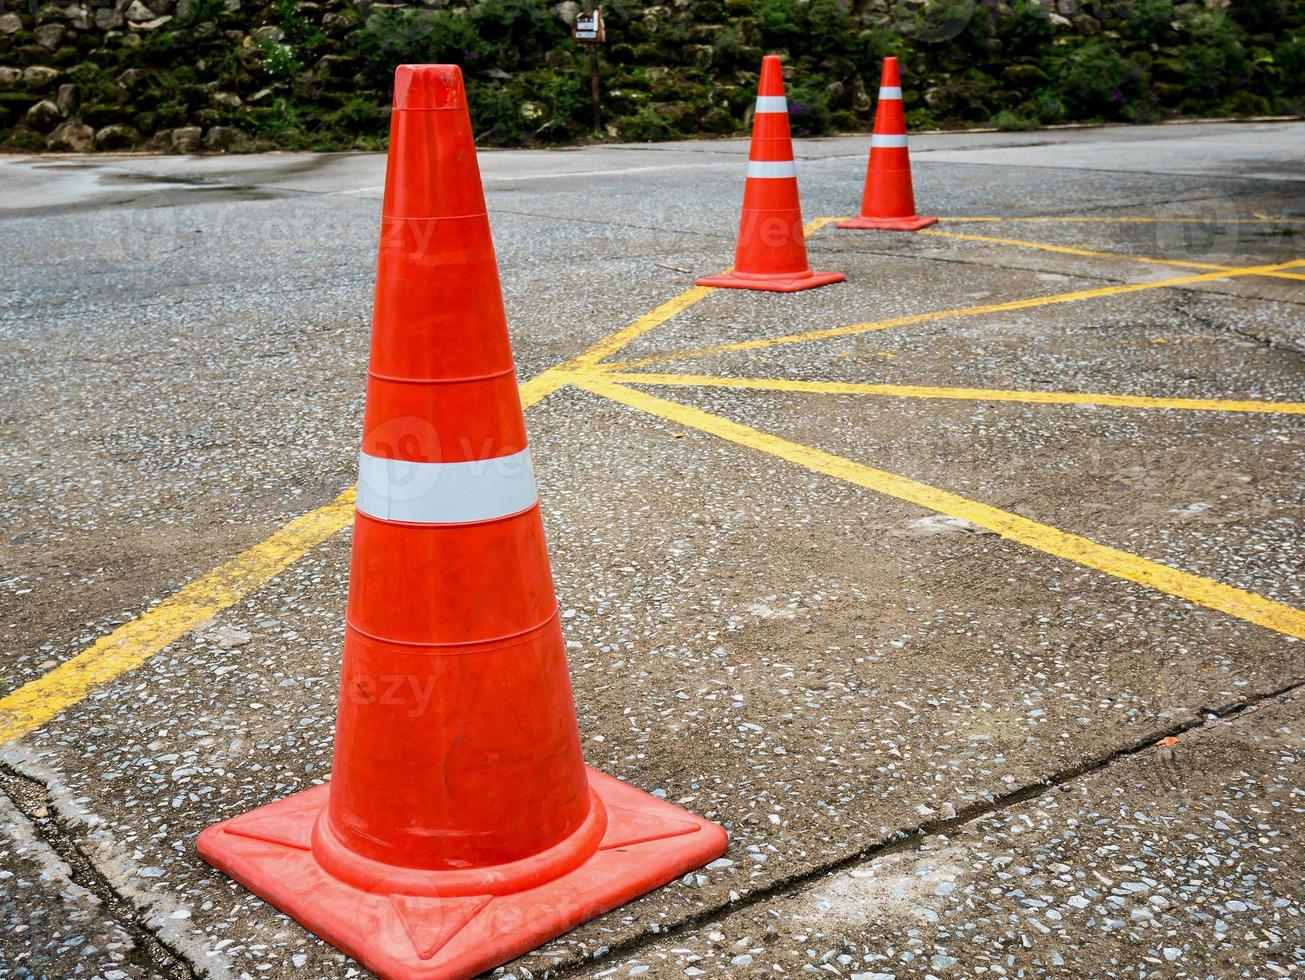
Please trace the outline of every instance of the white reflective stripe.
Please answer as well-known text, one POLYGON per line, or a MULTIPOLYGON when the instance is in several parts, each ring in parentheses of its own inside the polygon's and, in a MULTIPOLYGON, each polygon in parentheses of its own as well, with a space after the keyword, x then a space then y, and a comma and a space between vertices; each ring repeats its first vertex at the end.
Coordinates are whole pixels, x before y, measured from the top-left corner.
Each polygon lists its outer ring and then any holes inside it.
POLYGON ((410 462, 376 457, 361 452, 356 505, 361 512, 378 519, 424 523, 454 523, 490 520, 523 511, 537 501, 537 494, 529 448, 517 453, 492 459, 447 463, 410 462))
POLYGON ((902 97, 902 91, 900 87, 893 87, 881 86, 879 90, 879 99, 891 99, 900 100, 902 97))
POLYGON ((872 134, 871 147, 886 148, 907 148, 907 136, 904 134, 888 135, 880 134, 872 134))
POLYGON ((747 178, 796 178, 796 169, 794 160, 782 161, 758 161, 748 160, 747 178))
POLYGON ((788 110, 787 108, 786 97, 782 96, 757 96, 755 110, 756 113, 780 113, 787 114, 788 110))

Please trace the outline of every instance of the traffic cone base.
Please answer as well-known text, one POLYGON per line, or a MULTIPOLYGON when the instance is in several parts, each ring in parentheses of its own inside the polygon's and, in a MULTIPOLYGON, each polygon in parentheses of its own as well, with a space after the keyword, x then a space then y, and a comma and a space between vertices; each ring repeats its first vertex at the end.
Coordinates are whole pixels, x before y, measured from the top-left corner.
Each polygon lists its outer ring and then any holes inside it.
POLYGON ((589 818, 569 837, 542 854, 496 867, 418 872, 358 858, 333 844, 325 813, 330 791, 326 783, 207 828, 196 842, 201 857, 381 977, 408 980, 450 980, 475 976, 719 857, 728 847, 727 835, 721 827, 594 770, 587 770, 592 802, 589 818))
POLYGON ((845 280, 845 274, 837 272, 819 272, 809 271, 799 275, 760 275, 731 272, 697 279, 695 285, 721 288, 732 288, 791 293, 845 280))
POLYGON ((837 222, 836 227, 840 229, 861 229, 882 230, 915 231, 937 223, 939 218, 926 216, 913 215, 908 217, 894 218, 877 218, 860 216, 837 222))

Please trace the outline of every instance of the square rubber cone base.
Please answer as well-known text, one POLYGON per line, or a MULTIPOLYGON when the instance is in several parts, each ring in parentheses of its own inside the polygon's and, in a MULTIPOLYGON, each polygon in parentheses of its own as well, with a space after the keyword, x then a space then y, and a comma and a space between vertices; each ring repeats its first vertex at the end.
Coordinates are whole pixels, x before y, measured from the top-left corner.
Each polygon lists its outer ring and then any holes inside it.
POLYGON ((729 843, 724 829, 608 776, 589 769, 590 785, 606 812, 606 826, 596 851, 574 869, 530 890, 494 895, 492 869, 487 869, 485 894, 469 893, 464 887, 454 896, 400 894, 387 890, 383 880, 368 889, 356 888, 326 873, 311 851, 313 827, 329 796, 329 785, 318 786, 203 830, 195 846, 202 858, 383 978, 468 978, 506 962, 595 917, 711 861, 724 853, 729 843))
POLYGON ((696 285, 720 288, 730 288, 780 292, 796 292, 846 280, 845 274, 837 272, 811 272, 803 276, 778 275, 774 276, 742 275, 732 273, 696 279, 696 285))
POLYGON ((836 227, 840 229, 854 229, 916 231, 939 222, 937 217, 913 215, 908 217, 896 218, 874 218, 861 216, 837 222, 836 227))

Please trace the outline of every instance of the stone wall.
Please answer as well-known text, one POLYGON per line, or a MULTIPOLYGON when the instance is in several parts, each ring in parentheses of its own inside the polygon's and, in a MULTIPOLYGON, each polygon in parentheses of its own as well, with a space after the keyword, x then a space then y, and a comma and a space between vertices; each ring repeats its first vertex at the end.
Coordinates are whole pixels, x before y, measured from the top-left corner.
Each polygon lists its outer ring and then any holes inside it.
POLYGON ((604 126, 591 134, 587 52, 568 38, 579 3, 518 0, 375 2, 345 0, 0 0, 0 148, 12 151, 148 150, 165 152, 383 147, 392 67, 404 61, 460 63, 465 71, 479 141, 496 145, 531 145, 591 138, 647 140, 745 131, 761 53, 784 54, 795 133, 866 129, 881 56, 894 53, 903 59, 909 124, 916 128, 985 125, 1012 128, 1085 120, 1147 121, 1180 115, 1300 113, 1305 85, 1305 5, 1291 0, 1247 0, 1176 3, 1166 0, 676 0, 656 3, 610 0, 606 7, 609 41, 603 48, 604 126))

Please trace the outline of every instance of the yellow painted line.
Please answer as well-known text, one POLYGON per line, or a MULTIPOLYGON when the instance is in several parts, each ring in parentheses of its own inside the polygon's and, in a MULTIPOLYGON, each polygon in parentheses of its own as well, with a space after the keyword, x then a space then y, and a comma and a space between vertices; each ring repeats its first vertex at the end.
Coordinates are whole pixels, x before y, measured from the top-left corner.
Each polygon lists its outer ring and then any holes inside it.
POLYGON ((941 387, 762 378, 741 378, 695 375, 601 372, 599 379, 617 383, 662 386, 713 387, 734 389, 823 394, 895 396, 913 398, 1079 405, 1222 412, 1305 414, 1305 402, 1274 402, 1253 400, 1205 399, 1135 396, 1115 394, 941 387))
POLYGON ((159 604, 105 636, 58 667, 0 699, 0 745, 36 729, 70 705, 84 698, 92 689, 138 667, 172 643, 270 580, 306 553, 350 524, 353 516, 354 488, 349 488, 331 502, 293 520, 262 541, 162 600, 159 604))
POLYGON ((829 217, 821 217, 810 220, 804 226, 803 231, 804 237, 809 237, 819 230, 831 223, 843 219, 837 216, 831 216, 829 217))
POLYGON ((761 349, 770 347, 829 339, 954 318, 1031 309, 1048 305, 1075 302, 1171 287, 1178 287, 1244 276, 1268 274, 1305 265, 1305 260, 1294 260, 1285 263, 1241 268, 1229 272, 1219 271, 1141 283, 1124 284, 986 305, 929 312, 864 323, 773 337, 706 346, 685 351, 666 353, 635 359, 607 363, 613 370, 622 370, 671 361, 697 358, 716 354, 761 349))
POLYGON ((577 378, 574 383, 594 393, 677 424, 696 429, 847 482, 952 517, 965 520, 1024 545, 1109 575, 1130 581, 1293 637, 1305 639, 1305 611, 1140 557, 913 480, 798 444, 704 411, 613 383, 600 377, 577 378))
MULTIPOLYGON (((996 244, 1006 246, 1032 249, 1084 257, 1186 268, 1228 272, 1237 271, 1239 267, 1182 260, 1159 258, 1093 250, 1020 240, 944 231, 926 228, 921 234, 938 237, 996 244)), ((1273 277, 1305 281, 1305 274, 1282 272, 1265 274, 1273 277)))
POLYGON ((523 409, 529 409, 553 392, 568 383, 568 374, 559 367, 553 367, 519 385, 519 395, 523 409))
MULTIPOLYGON (((174 642, 267 583, 308 552, 352 523, 355 487, 348 488, 334 500, 287 523, 269 537, 188 584, 47 673, 0 699, 0 745, 29 733, 85 697, 91 690, 139 667, 174 642)), ((696 286, 655 309, 626 328, 600 340, 567 366, 592 365, 713 291, 696 286)), ((522 406, 527 409, 567 383, 570 376, 564 366, 556 366, 519 385, 522 406)))
MULTIPOLYGON (((85 697, 92 689, 140 666, 174 642, 273 579, 302 556, 350 525, 353 520, 355 488, 350 487, 330 502, 290 521, 264 540, 188 584, 52 670, 0 699, 0 745, 29 733, 85 697)), ((519 387, 523 406, 531 406, 567 381, 567 374, 552 368, 519 387)))
MULTIPOLYGON (((970 222, 1002 223, 1007 222, 1076 223, 1099 223, 1106 224, 1129 223, 1175 223, 1210 222, 1209 216, 1117 216, 1113 217, 1091 216, 952 216, 940 217, 938 221, 951 223, 970 222)), ((1239 218, 1237 223, 1252 224, 1298 224, 1305 219, 1265 216, 1261 217, 1251 216, 1239 218)))
POLYGON ((598 342, 572 361, 571 366, 585 366, 594 365, 618 352, 630 343, 706 297, 716 290, 712 287, 694 286, 660 305, 621 330, 598 342))
MULTIPOLYGON (((93 689, 139 667, 174 642, 255 591, 311 550, 352 524, 355 487, 350 487, 330 502, 290 521, 264 540, 188 584, 47 673, 0 699, 0 745, 29 733, 85 697, 93 689)), ((566 372, 554 367, 519 386, 523 407, 530 407, 569 381, 566 372)))
MULTIPOLYGON (((612 334, 597 343, 562 367, 567 370, 582 369, 595 365, 614 355, 635 340, 654 329, 684 310, 694 305, 716 291, 716 287, 694 286, 661 304, 623 329, 612 334)), ((834 217, 822 217, 813 219, 805 224, 803 230, 804 237, 809 237, 817 231, 838 219, 834 217)))

